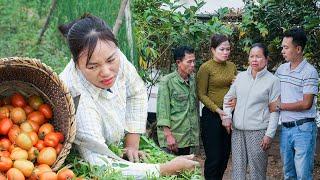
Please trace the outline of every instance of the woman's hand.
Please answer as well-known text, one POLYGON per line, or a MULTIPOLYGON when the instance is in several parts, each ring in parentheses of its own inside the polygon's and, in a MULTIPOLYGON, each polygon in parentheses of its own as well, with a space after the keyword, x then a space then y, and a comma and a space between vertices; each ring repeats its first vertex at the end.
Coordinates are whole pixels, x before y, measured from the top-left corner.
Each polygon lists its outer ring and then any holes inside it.
POLYGON ((269 103, 269 111, 271 112, 275 112, 280 110, 281 103, 280 100, 280 96, 276 101, 269 103))
POLYGON ((265 151, 270 148, 270 146, 272 139, 269 137, 265 135, 262 140, 260 145, 264 151, 265 151))
POLYGON ((232 98, 234 99, 230 99, 226 104, 226 107, 231 107, 232 109, 233 110, 234 110, 237 102, 237 99, 236 98, 232 98))
POLYGON ((124 155, 123 157, 128 160, 132 162, 140 162, 140 157, 142 160, 146 160, 146 155, 143 151, 139 151, 139 149, 140 135, 135 133, 127 133, 125 137, 125 142, 124 155))
POLYGON ((225 117, 223 116, 227 116, 224 112, 224 111, 219 108, 215 111, 219 114, 221 120, 225 117))
POLYGON ((124 149, 124 158, 128 159, 131 162, 140 162, 140 158, 143 162, 147 161, 147 159, 146 154, 142 151, 140 151, 136 149, 131 147, 128 147, 124 149))
POLYGON ((169 175, 176 174, 182 171, 183 170, 191 170, 195 168, 197 166, 199 166, 199 162, 193 160, 194 156, 195 155, 188 155, 184 156, 179 156, 168 162, 160 165, 160 174, 163 175, 169 175))
POLYGON ((232 120, 229 118, 223 118, 222 120, 222 124, 226 129, 228 134, 230 134, 233 129, 232 124, 232 120))

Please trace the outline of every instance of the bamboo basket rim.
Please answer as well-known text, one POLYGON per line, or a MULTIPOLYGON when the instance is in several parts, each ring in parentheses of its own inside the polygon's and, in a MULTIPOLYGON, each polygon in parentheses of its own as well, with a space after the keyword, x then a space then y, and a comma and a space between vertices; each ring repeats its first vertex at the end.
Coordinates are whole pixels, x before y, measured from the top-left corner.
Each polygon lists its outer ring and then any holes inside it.
MULTIPOLYGON (((67 109, 68 115, 67 114, 68 123, 69 127, 67 127, 67 132, 65 135, 65 141, 62 149, 58 156, 56 161, 51 167, 53 171, 57 171, 61 167, 70 151, 75 138, 76 132, 75 109, 73 99, 70 92, 65 84, 59 77, 56 72, 53 71, 50 67, 43 63, 39 59, 24 57, 8 57, 6 58, 0 58, 0 72, 3 68, 7 68, 9 67, 13 68, 17 67, 22 68, 30 68, 39 71, 46 76, 48 76, 61 91, 63 91, 67 109)), ((4 83, 11 83, 8 81, 0 81, 0 87, 4 83)), ((53 104, 50 99, 47 96, 46 99, 52 106, 53 104)), ((62 120, 53 118, 53 121, 57 121, 62 120)), ((24 82, 34 85, 35 87, 37 86, 29 82, 24 82)), ((40 90, 43 94, 40 96, 47 95, 40 90)), ((55 107, 51 106, 54 108, 59 108, 55 107)))

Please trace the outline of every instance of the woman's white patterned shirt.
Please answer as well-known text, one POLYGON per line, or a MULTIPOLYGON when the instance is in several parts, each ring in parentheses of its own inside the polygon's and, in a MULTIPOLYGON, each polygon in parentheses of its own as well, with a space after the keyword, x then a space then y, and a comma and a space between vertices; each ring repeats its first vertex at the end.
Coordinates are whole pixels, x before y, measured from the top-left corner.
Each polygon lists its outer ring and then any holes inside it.
POLYGON ((147 110, 147 94, 146 89, 142 80, 134 67, 120 50, 118 50, 120 58, 120 68, 114 85, 110 90, 98 88, 86 80, 80 71, 76 67, 72 59, 60 75, 60 78, 65 82, 73 97, 81 96, 80 98, 76 113, 77 130, 75 143, 80 153, 85 160, 92 164, 102 165, 107 163, 109 165, 115 162, 122 161, 120 162, 130 165, 125 168, 121 168, 122 173, 126 175, 132 175, 139 179, 143 178, 148 174, 159 175, 159 165, 140 163, 131 163, 123 160, 115 156, 108 148, 107 144, 119 142, 124 137, 125 133, 145 133, 146 128, 147 110))

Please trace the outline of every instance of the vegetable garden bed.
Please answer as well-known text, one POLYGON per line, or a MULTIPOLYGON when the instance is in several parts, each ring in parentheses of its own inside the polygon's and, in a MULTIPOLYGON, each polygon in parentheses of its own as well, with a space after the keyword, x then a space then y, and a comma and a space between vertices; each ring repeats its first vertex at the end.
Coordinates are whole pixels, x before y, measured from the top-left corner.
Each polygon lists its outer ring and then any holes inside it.
MULTIPOLYGON (((111 180, 126 179, 136 179, 133 177, 123 176, 120 171, 115 170, 109 166, 101 166, 91 165, 83 160, 80 156, 78 152, 73 148, 67 158, 64 165, 71 168, 76 175, 82 177, 90 179, 106 179, 111 180)), ((175 157, 175 156, 167 153, 162 150, 150 139, 145 136, 141 136, 140 141, 140 149, 147 153, 149 156, 148 160, 144 163, 154 163, 152 164, 163 163, 169 161, 175 157)), ((201 169, 199 167, 192 171, 184 171, 179 174, 180 175, 165 176, 157 178, 157 177, 151 175, 146 178, 152 180, 154 179, 169 180, 191 179, 196 180, 205 179, 201 175, 201 169)), ((121 156, 123 148, 122 144, 116 145, 112 144, 108 146, 114 153, 121 156)))

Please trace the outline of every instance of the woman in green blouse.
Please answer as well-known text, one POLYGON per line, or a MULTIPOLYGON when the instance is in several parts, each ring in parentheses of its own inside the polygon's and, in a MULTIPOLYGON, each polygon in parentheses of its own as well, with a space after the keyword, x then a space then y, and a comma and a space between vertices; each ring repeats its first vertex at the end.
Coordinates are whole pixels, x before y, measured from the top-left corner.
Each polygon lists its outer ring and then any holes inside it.
POLYGON ((211 51, 213 55, 213 58, 202 64, 197 74, 197 92, 199 99, 204 105, 202 112, 202 118, 200 123, 201 129, 201 134, 206 156, 204 173, 206 179, 222 179, 229 158, 231 143, 230 136, 222 125, 221 117, 225 115, 222 109, 224 96, 228 91, 231 84, 237 72, 235 64, 228 61, 230 53, 230 43, 228 37, 216 34, 211 37, 211 51))

